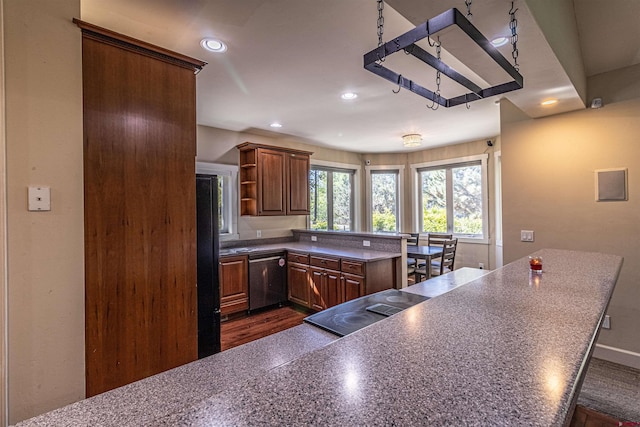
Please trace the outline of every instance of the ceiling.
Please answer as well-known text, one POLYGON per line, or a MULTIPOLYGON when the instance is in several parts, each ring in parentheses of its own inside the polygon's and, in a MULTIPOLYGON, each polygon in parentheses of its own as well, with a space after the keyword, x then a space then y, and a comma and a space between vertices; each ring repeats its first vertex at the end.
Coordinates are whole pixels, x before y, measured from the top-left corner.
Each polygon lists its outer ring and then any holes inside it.
MULTIPOLYGON (((363 54, 378 46, 376 0, 130 0, 81 0, 81 19, 204 61, 209 63, 197 76, 197 124, 237 131, 274 132, 269 123, 278 122, 283 125, 277 132, 293 136, 307 143, 356 152, 399 152, 413 150, 402 147, 401 135, 419 132, 424 137, 421 149, 494 137, 499 134, 498 96, 451 108, 430 109, 431 102, 405 89, 396 94, 397 86, 363 69, 363 54), (207 52, 199 46, 203 37, 216 37, 228 44, 228 51, 222 54, 207 52), (345 91, 357 92, 358 98, 347 102, 339 97, 345 91)), ((533 118, 584 108, 585 104, 524 0, 517 0, 519 61, 524 89, 502 95, 533 118), (548 98, 559 99, 554 107, 541 107, 540 102, 548 98)), ((640 28, 635 21, 640 14, 639 0, 572 0, 564 0, 574 9, 584 70, 589 75, 640 63, 640 28)), ((509 81, 502 71, 456 30, 442 32, 443 61, 484 87, 509 81)), ((386 0, 384 11, 384 41, 389 41, 428 19, 455 6, 466 14, 464 0, 386 0)), ((472 23, 489 39, 502 34, 509 35, 508 14, 512 2, 504 0, 472 1, 472 23)), ((399 51, 386 59, 385 66, 435 91, 435 71, 399 51)), ((443 77, 442 95, 449 98, 465 92, 443 77)), ((511 63, 511 44, 498 49, 511 63)), ((423 43, 424 48, 436 52, 423 43)))

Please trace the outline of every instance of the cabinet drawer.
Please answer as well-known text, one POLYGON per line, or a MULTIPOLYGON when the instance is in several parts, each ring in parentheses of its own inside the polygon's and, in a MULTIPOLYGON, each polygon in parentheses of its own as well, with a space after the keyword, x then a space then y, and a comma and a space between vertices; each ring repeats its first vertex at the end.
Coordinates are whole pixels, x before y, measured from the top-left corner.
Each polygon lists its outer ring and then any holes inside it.
POLYGON ((363 262, 350 260, 346 260, 342 259, 342 271, 348 273, 356 274, 361 275, 365 275, 365 263, 363 262))
POLYGON ((287 256, 287 260, 290 262, 298 263, 303 264, 309 264, 309 256, 308 254, 304 254, 292 252, 288 252, 287 256))
POLYGON ((248 298, 240 298, 238 299, 230 300, 221 304, 220 309, 221 315, 227 315, 232 314, 238 312, 245 311, 249 309, 248 298))
POLYGON ((322 257, 316 256, 310 256, 310 265, 324 268, 334 270, 340 270, 340 259, 322 257))

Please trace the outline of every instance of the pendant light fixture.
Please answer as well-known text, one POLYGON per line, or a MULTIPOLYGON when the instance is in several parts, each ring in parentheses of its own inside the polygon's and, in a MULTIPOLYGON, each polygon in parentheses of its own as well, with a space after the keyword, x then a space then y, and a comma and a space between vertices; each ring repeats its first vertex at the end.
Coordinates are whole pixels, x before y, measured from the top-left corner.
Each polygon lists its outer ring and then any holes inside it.
MULTIPOLYGON (((385 79, 397 85, 432 101, 434 110, 440 105, 448 107, 464 104, 481 99, 523 88, 523 78, 518 71, 517 26, 513 1, 509 12, 514 64, 512 65, 491 43, 458 9, 453 8, 417 26, 413 29, 386 43, 382 43, 382 35, 384 31, 383 0, 378 0, 378 47, 372 50, 364 55, 364 68, 385 79), (426 38, 430 46, 437 46, 438 52, 441 44, 440 40, 432 40, 437 33, 451 26, 456 26, 486 53, 501 68, 514 80, 486 88, 482 88, 460 73, 443 62, 439 56, 435 57, 420 47, 416 43, 426 38), (383 65, 385 58, 399 51, 403 51, 435 69, 437 73, 437 89, 433 91, 426 88, 403 75, 393 71, 383 65), (469 92, 453 98, 447 98, 440 95, 440 73, 445 75, 469 90, 469 92)), ((470 7, 471 1, 465 1, 468 11, 467 16, 471 17, 470 7)))

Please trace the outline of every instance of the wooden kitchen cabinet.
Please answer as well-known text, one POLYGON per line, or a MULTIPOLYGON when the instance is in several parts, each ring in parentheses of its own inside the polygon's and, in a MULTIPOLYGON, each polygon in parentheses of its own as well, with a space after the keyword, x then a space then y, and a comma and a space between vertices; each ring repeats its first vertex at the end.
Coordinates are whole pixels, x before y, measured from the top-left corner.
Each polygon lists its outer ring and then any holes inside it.
POLYGON ((287 163, 286 161, 288 190, 287 197, 287 215, 306 215, 310 214, 310 197, 309 182, 310 160, 310 154, 306 153, 287 153, 287 163))
POLYGON ((310 299, 310 308, 319 311, 334 306, 343 302, 344 298, 342 275, 340 271, 330 270, 311 266, 310 271, 311 280, 310 299))
POLYGON ((285 203, 286 197, 286 157, 284 152, 266 149, 258 149, 257 164, 258 184, 257 202, 259 215, 286 215, 286 207, 285 203))
POLYGON ((288 299, 295 303, 306 307, 310 307, 310 270, 308 265, 289 262, 287 266, 288 290, 288 299))
POLYGON ((290 274, 288 278, 289 290, 289 300, 297 304, 319 311, 359 297, 395 287, 395 265, 392 259, 379 260, 369 262, 290 252, 288 256, 290 274))
POLYGON ((361 276, 357 276, 349 274, 344 274, 343 278, 344 288, 344 297, 342 303, 359 297, 365 295, 365 278, 361 276))
POLYGON ((340 259, 329 257, 324 257, 313 255, 308 259, 311 266, 311 275, 313 279, 311 286, 311 304, 310 308, 317 310, 322 310, 340 303, 343 301, 343 293, 342 278, 340 270, 340 259))
POLYGON ((240 185, 241 215, 265 216, 280 215, 308 215, 310 202, 309 185, 310 152, 289 149, 246 142, 237 146, 240 151, 240 185))
POLYGON ((195 156, 196 152, 196 72, 204 67, 204 62, 74 19, 82 31, 83 140, 84 184, 84 250, 85 362, 86 396, 89 397, 196 360, 198 352, 195 156))
POLYGON ((219 263, 220 305, 220 310, 222 315, 226 315, 247 310, 249 309, 248 285, 248 258, 245 254, 244 256, 237 256, 221 257, 219 263))
POLYGON ((317 268, 310 268, 310 299, 309 304, 312 309, 320 311, 326 308, 324 298, 323 292, 325 277, 325 270, 317 268))

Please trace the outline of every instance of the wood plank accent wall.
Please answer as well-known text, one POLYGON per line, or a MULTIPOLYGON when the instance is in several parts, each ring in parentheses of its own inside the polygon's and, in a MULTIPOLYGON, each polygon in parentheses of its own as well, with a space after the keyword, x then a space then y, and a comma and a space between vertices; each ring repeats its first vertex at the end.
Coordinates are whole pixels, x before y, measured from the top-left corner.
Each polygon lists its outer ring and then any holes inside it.
POLYGON ((195 184, 196 127, 195 106, 195 70, 205 65, 196 61, 190 67, 184 56, 170 61, 165 50, 160 54, 132 39, 77 21, 83 32, 84 166, 85 227, 86 394, 92 396, 197 359, 197 318, 195 184))

